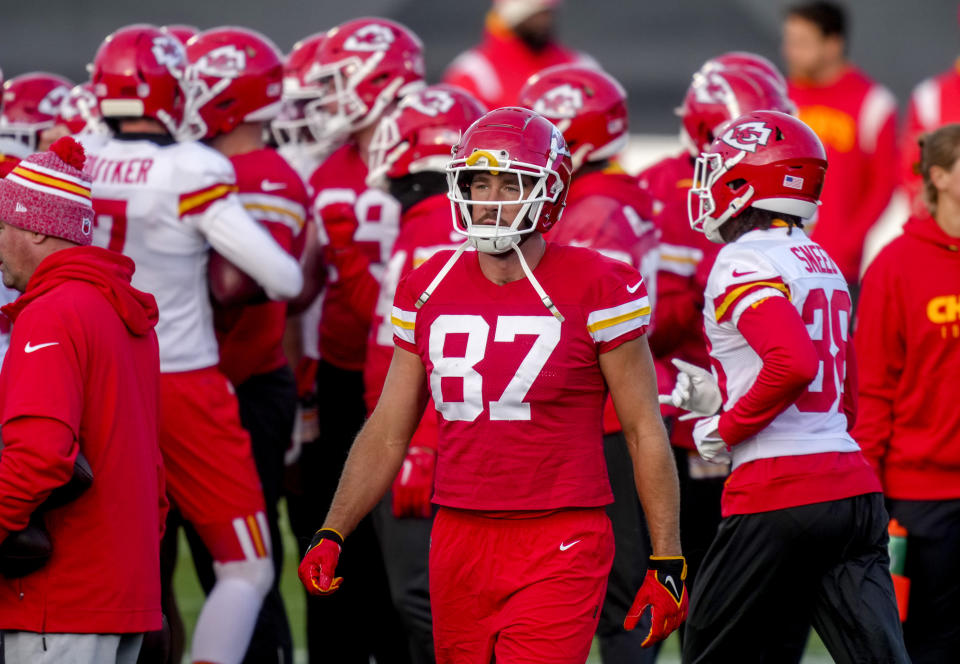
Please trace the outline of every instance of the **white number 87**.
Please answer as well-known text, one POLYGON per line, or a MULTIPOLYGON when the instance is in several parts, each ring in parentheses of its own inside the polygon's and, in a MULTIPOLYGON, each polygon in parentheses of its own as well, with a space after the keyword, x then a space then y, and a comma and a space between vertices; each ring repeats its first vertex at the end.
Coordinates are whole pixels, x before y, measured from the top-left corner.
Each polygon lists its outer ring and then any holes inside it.
MULTIPOLYGON (((482 388, 483 376, 473 368, 484 359, 490 329, 489 324, 479 315, 445 315, 437 316, 430 328, 429 355, 433 368, 430 374, 431 391, 437 409, 447 421, 473 421, 482 413, 484 405, 482 388), (463 401, 446 401, 441 388, 442 378, 462 378, 463 401), (463 356, 445 356, 443 352, 447 334, 468 334, 463 356)), ((498 316, 493 342, 511 343, 520 335, 536 335, 536 339, 498 400, 489 403, 489 416, 491 420, 529 420, 531 416, 530 405, 523 400, 559 342, 561 335, 561 322, 553 316, 498 316)))

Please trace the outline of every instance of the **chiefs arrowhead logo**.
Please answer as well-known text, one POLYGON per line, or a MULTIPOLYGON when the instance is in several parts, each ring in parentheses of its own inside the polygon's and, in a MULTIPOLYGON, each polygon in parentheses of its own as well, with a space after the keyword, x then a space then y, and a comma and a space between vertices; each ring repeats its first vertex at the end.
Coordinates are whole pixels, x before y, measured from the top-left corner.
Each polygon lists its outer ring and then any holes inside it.
POLYGON ((583 100, 582 91, 569 84, 563 84, 548 91, 537 100, 534 104, 533 110, 538 113, 550 119, 567 119, 574 118, 583 106, 583 100))
POLYGON ((246 53, 232 45, 227 45, 215 49, 201 57, 194 66, 198 74, 222 78, 233 78, 239 76, 246 68, 246 53))
POLYGON ((185 59, 185 52, 183 47, 177 39, 169 35, 158 35, 153 41, 151 51, 158 63, 172 69, 180 68, 184 63, 185 59))
POLYGON ((721 140, 725 143, 737 149, 753 153, 755 153, 758 146, 766 146, 772 131, 763 121, 753 121, 739 124, 728 129, 722 136, 721 140))
POLYGON ((37 109, 39 112, 50 116, 57 116, 62 103, 66 100, 70 92, 69 88, 65 86, 58 86, 50 91, 39 103, 37 109))
POLYGON ((384 51, 388 49, 395 39, 392 31, 386 26, 374 23, 366 25, 360 28, 346 39, 344 43, 344 49, 351 51, 369 52, 384 51))
POLYGON ((407 108, 411 108, 421 113, 430 117, 437 117, 439 114, 448 112, 453 106, 455 102, 453 96, 446 91, 442 90, 426 90, 418 94, 413 94, 405 96, 399 105, 400 109, 407 108))

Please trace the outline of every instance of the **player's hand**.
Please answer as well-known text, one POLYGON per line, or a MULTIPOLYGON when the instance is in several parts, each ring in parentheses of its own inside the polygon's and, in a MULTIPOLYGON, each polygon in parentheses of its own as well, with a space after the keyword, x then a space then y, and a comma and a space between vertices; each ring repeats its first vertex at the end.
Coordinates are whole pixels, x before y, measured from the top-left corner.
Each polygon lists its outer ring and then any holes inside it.
POLYGON ((353 204, 341 202, 327 205, 320 209, 318 213, 321 221, 321 225, 319 230, 320 244, 329 248, 334 251, 342 250, 352 246, 354 239, 354 235, 358 227, 358 223, 353 204))
POLYGON ((432 449, 420 446, 412 446, 407 453, 400 471, 394 481, 392 486, 393 502, 393 515, 398 518, 409 517, 429 518, 432 513, 431 497, 432 493, 436 456, 432 449))
POLYGON ((680 421, 711 416, 718 412, 722 404, 722 397, 716 381, 712 373, 702 368, 676 358, 671 361, 679 371, 674 389, 670 395, 659 395, 659 403, 668 404, 690 412, 678 417, 680 421))
POLYGON ((648 571, 624 622, 624 629, 633 630, 645 610, 650 609, 651 627, 641 646, 648 647, 665 639, 671 633, 680 626, 687 616, 689 600, 684 581, 687 573, 686 560, 681 556, 659 557, 650 556, 648 571))
POLYGON ((343 541, 342 536, 336 531, 332 529, 319 529, 315 535, 298 569, 298 577, 311 595, 322 595, 331 594, 339 588, 343 580, 341 577, 335 577, 335 572, 343 541))
POLYGON ((723 464, 731 462, 731 455, 727 446, 720 436, 718 430, 719 416, 713 416, 699 421, 694 427, 693 436, 698 452, 702 458, 711 463, 723 464))

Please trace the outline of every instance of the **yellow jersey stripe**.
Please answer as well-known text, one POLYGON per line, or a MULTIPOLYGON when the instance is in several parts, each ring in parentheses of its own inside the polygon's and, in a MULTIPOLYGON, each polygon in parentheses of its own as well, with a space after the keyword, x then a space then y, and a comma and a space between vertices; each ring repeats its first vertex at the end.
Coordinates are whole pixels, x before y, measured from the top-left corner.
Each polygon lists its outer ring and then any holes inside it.
POLYGON ((651 310, 651 306, 648 306, 611 318, 599 321, 588 326, 588 330, 591 334, 598 331, 621 323, 633 319, 650 314, 651 310))
POLYGON ((744 292, 759 287, 767 287, 776 289, 784 293, 788 300, 790 300, 790 293, 788 288, 785 284, 774 282, 762 281, 760 282, 751 282, 743 285, 730 292, 719 307, 715 311, 716 320, 719 322, 723 317, 726 312, 744 292))
POLYGON ((186 198, 181 201, 179 205, 178 211, 181 216, 198 207, 236 191, 237 187, 233 185, 219 185, 186 198))

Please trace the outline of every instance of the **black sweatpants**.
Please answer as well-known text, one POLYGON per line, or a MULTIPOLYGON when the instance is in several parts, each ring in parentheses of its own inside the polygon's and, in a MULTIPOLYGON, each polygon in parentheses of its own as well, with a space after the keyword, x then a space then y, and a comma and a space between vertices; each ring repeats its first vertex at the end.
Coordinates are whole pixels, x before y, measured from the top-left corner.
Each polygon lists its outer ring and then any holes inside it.
POLYGON ((960 656, 960 500, 926 501, 888 500, 889 513, 908 531, 904 573, 911 580, 907 618, 903 625, 904 639, 913 664, 936 664, 957 660, 960 656))
POLYGON ((844 499, 760 513, 730 516, 722 520, 715 541, 708 550, 691 603, 683 649, 683 663, 725 662, 783 662, 783 644, 795 638, 797 626, 811 621, 837 664, 858 663, 909 662, 903 642, 890 573, 887 546, 888 517, 880 493, 872 493, 844 499))
MULTIPOLYGON (((368 664, 371 655, 380 664, 408 664, 410 660, 403 624, 392 603, 380 545, 373 526, 372 517, 368 515, 345 540, 336 572, 344 579, 342 587, 335 593, 322 597, 307 596, 307 636, 310 664, 368 664), (364 638, 356 638, 358 628, 364 638)), ((331 503, 350 448, 365 419, 363 372, 344 370, 320 359, 317 372, 317 393, 320 440, 303 447, 300 461, 305 503, 311 510, 305 516, 314 518, 309 530, 319 529, 331 503)), ((300 541, 302 555, 310 543, 307 538, 300 541)))
MULTIPOLYGON (((285 607, 279 589, 283 558, 283 545, 279 529, 278 505, 281 494, 284 474, 284 456, 292 435, 297 397, 295 379, 290 368, 286 366, 274 371, 253 376, 235 388, 239 404, 241 424, 250 436, 255 464, 262 484, 270 533, 275 576, 272 588, 264 599, 243 664, 285 664, 293 661, 291 633, 285 607)), ((209 593, 215 581, 211 557, 196 532, 188 522, 183 525, 191 548, 198 577, 205 592, 209 593)))

